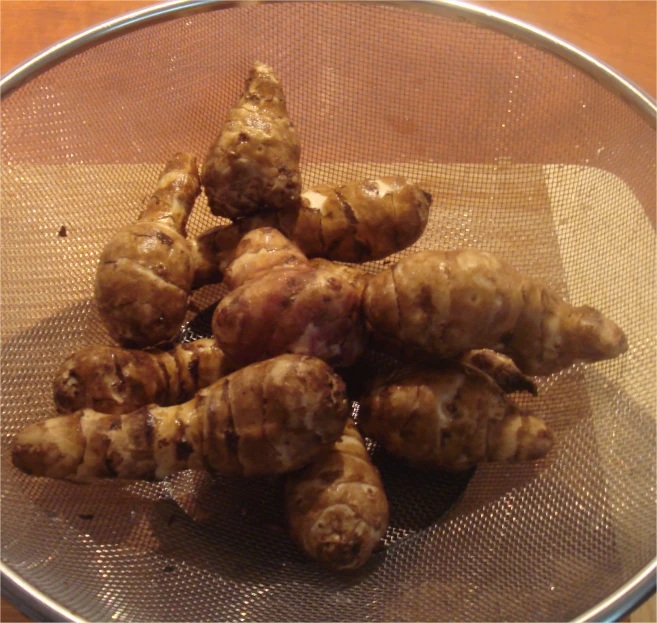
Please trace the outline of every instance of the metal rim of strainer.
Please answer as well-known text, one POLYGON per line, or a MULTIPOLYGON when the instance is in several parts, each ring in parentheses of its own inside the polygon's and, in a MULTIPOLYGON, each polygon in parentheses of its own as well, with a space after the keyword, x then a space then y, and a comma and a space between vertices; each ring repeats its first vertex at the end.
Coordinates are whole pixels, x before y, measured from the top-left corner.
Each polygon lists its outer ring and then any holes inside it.
MULTIPOLYGON (((422 11, 491 29, 560 57, 590 75, 602 85, 620 97, 655 128, 657 116, 657 106, 655 100, 639 87, 607 65, 572 45, 538 28, 495 11, 454 0, 354 1, 361 3, 394 6, 411 10, 422 11)), ((298 0, 175 0, 148 7, 102 23, 81 32, 50 47, 21 64, 0 78, 0 97, 5 97, 25 83, 67 58, 97 44, 157 22, 212 10, 240 7, 275 2, 293 2, 298 0)), ((657 557, 626 583, 594 607, 577 617, 574 621, 612 621, 620 619, 654 593, 656 587, 657 557)), ((53 621, 83 621, 79 617, 25 581, 0 560, 0 573, 2 577, 2 593, 32 618, 53 621)), ((329 0, 336 2, 353 0, 329 0)))

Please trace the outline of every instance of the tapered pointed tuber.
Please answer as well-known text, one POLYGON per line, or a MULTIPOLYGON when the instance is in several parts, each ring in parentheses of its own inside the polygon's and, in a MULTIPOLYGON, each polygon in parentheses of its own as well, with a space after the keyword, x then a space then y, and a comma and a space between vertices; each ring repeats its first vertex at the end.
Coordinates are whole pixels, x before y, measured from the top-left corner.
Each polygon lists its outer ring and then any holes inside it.
POLYGON ((426 227, 431 201, 430 195, 402 177, 386 177, 379 179, 363 179, 336 186, 320 185, 302 193, 298 209, 258 214, 238 220, 233 224, 215 227, 204 232, 193 241, 195 262, 194 288, 221 281, 223 272, 234 257, 235 248, 245 233, 259 227, 274 227, 295 243, 308 258, 319 257, 341 262, 359 263, 381 259, 404 249, 419 239, 426 227))
POLYGON ((358 568, 365 564, 386 532, 389 519, 389 507, 379 472, 370 459, 362 438, 353 422, 349 418, 342 436, 338 441, 325 449, 306 467, 286 476, 286 512, 291 534, 296 543, 311 557, 333 570, 350 570, 358 568))
POLYGON ((196 160, 191 156, 179 152, 169 161, 158 181, 155 192, 137 222, 121 229, 107 244, 101 254, 95 280, 95 299, 102 320, 112 337, 124 346, 135 347, 147 347, 174 338, 184 319, 193 278, 193 269, 190 244, 185 238, 186 223, 200 189, 196 160))
POLYGON ((537 396, 538 391, 534 381, 519 370, 512 359, 500 353, 487 349, 470 350, 463 354, 459 359, 460 362, 473 366, 491 377, 500 387, 506 393, 511 393, 521 391, 525 391, 537 396))
POLYGON ((301 190, 301 180, 299 172, 300 144, 297 133, 289 118, 280 81, 271 68, 261 63, 256 63, 250 72, 237 106, 231 109, 220 134, 210 148, 203 164, 201 178, 212 214, 233 219, 259 211, 274 211, 296 208, 301 190))
POLYGON ((342 380, 321 360, 297 355, 284 355, 237 371, 198 392, 193 399, 181 405, 166 407, 151 405, 128 414, 103 414, 87 409, 35 423, 22 430, 16 437, 12 453, 13 462, 20 470, 34 475, 83 482, 101 478, 154 479, 159 480, 184 469, 192 468, 245 476, 279 474, 303 467, 327 445, 339 439, 350 411, 342 380))
POLYGON ((546 375, 563 369, 578 361, 593 362, 616 357, 627 350, 627 342, 622 330, 598 311, 590 307, 572 307, 540 281, 523 276, 506 262, 488 253, 469 249, 452 251, 425 251, 406 257, 393 267, 370 278, 364 292, 363 309, 369 327, 380 344, 395 352, 415 356, 426 354, 441 357, 456 357, 468 350, 486 348, 502 352, 510 356, 521 371, 533 375, 546 375))
POLYGON ((235 370, 235 366, 229 361, 213 339, 202 339, 185 344, 179 344, 168 350, 148 352, 99 345, 86 347, 67 358, 56 375, 54 383, 54 399, 57 410, 61 413, 68 413, 85 408, 112 414, 129 413, 143 406, 154 404, 165 406, 182 403, 192 398, 196 392, 235 370))
POLYGON ((378 442, 392 454, 417 467, 463 470, 485 461, 511 462, 535 460, 544 457, 553 445, 553 434, 544 421, 534 416, 521 413, 492 379, 475 368, 452 361, 445 361, 432 368, 406 367, 390 375, 381 375, 375 378, 362 397, 359 415, 359 425, 365 434, 378 442))

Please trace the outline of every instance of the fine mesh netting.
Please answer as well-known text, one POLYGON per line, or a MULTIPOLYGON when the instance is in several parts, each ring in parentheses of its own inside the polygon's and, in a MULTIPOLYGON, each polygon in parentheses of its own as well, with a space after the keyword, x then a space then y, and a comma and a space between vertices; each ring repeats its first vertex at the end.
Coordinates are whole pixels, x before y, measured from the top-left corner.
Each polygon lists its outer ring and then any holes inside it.
MULTIPOLYGON (((6 566, 80 618, 109 621, 294 620, 567 620, 590 609, 632 577, 655 557, 655 131, 644 117, 581 70, 544 51, 483 27, 405 8, 357 4, 306 2, 223 8, 147 26, 91 48, 55 66, 10 94, 2 103, 2 556, 6 566), (252 62, 271 64, 285 87, 290 115, 301 137, 303 186, 400 173, 429 191, 434 199, 427 232, 410 250, 367 266, 373 272, 418 249, 470 246, 496 253, 528 275, 542 278, 572 303, 593 305, 624 327, 630 351, 614 361, 574 367, 539 381, 539 396, 520 401, 548 421, 557 438, 547 459, 524 465, 486 465, 466 474, 414 474, 372 449, 391 502, 391 526, 384 543, 365 568, 347 577, 328 573, 299 553, 286 536, 279 479, 240 481, 185 472, 163 483, 104 482, 87 487, 25 476, 11 466, 9 447, 14 434, 28 422, 54 415, 51 380, 65 356, 84 346, 109 341, 92 302, 93 281, 99 253, 114 231, 137 217, 166 161, 177 150, 189 151, 202 159, 239 94, 252 62)), ((225 290, 211 285, 195 292, 181 340, 208 334, 208 311, 225 290)), ((190 236, 219 223, 200 197, 189 223, 190 236)))

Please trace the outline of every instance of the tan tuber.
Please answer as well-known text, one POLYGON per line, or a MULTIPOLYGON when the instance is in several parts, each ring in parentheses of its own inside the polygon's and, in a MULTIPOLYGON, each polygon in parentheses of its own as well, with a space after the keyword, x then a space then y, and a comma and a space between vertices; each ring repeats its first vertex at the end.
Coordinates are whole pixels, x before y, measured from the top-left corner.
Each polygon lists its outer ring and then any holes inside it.
POLYGON ((285 98, 279 79, 269 66, 257 62, 251 70, 243 92, 236 106, 229 111, 228 117, 219 135, 210 148, 202 167, 201 178, 212 214, 233 219, 259 211, 273 211, 297 207, 301 190, 301 180, 299 172, 300 145, 298 135, 288 116, 285 98))
POLYGON ((177 406, 162 407, 150 405, 128 414, 104 414, 88 409, 30 424, 16 436, 12 452, 13 464, 28 474, 87 483, 99 478, 154 479, 159 480, 184 469, 205 469, 219 473, 248 476, 280 474, 300 468, 309 462, 327 445, 339 439, 349 413, 349 406, 343 382, 326 364, 318 359, 296 355, 284 355, 239 370, 199 391, 192 400, 177 406))
POLYGON ((366 563, 388 529, 389 507, 379 472, 371 461, 363 440, 352 420, 348 419, 341 439, 325 449, 308 465, 301 470, 290 474, 286 478, 286 512, 292 537, 295 541, 308 555, 329 568, 341 571, 357 569, 366 563))
POLYGON ((172 339, 177 333, 185 317, 194 274, 190 244, 185 238, 187 221, 200 190, 200 184, 195 158, 179 152, 168 162, 157 183, 156 189, 138 221, 119 230, 102 251, 96 275, 95 288, 95 299, 101 318, 112 337, 124 346, 144 348, 172 339))
POLYGON ((187 401, 200 389, 209 385, 236 369, 229 361, 213 339, 200 339, 189 343, 176 345, 170 349, 150 352, 99 345, 86 347, 67 358, 59 369, 54 382, 54 399, 57 410, 61 413, 69 413, 86 407, 100 412, 113 414, 128 413, 148 404, 167 406, 187 401))
POLYGON ((616 357, 627 350, 626 337, 618 326, 591 307, 572 307, 540 281, 523 276, 506 262, 488 253, 471 249, 461 249, 452 251, 425 251, 406 257, 393 267, 370 278, 364 292, 363 308, 367 323, 378 343, 395 352, 416 357, 426 354, 436 357, 453 358, 473 349, 492 349, 510 356, 521 371, 533 375, 546 375, 563 369, 578 361, 593 362, 616 357))
POLYGON ((359 425, 365 434, 378 442, 393 455, 403 459, 413 466, 428 469, 464 470, 486 461, 507 462, 528 461, 544 457, 553 446, 553 434, 544 421, 532 415, 522 413, 505 395, 501 389, 489 376, 470 366, 451 361, 445 361, 430 368, 422 368, 410 365, 391 374, 385 374, 375 377, 361 399, 359 425))

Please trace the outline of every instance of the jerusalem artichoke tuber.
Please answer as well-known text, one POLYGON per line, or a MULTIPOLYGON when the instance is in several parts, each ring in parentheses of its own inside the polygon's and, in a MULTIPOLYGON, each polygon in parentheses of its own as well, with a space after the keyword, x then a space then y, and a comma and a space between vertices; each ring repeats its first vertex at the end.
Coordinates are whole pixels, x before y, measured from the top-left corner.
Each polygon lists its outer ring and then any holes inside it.
POLYGON ((310 265, 317 270, 321 270, 332 273, 342 278, 354 286, 358 290, 360 295, 363 293, 366 283, 373 273, 367 272, 354 265, 348 264, 341 264, 322 258, 314 258, 310 261, 310 265))
POLYGON ((511 393, 519 391, 525 391, 537 396, 537 388, 535 382, 529 377, 520 372, 512 359, 500 353, 486 349, 470 350, 463 354, 459 359, 460 362, 473 366, 488 375, 496 382, 505 393, 511 393))
POLYGON ((250 72, 237 106, 231 109, 220 134, 210 148, 203 165, 201 177, 210 208, 213 214, 234 219, 257 211, 268 210, 294 209, 298 203, 301 190, 301 180, 299 172, 300 142, 295 129, 288 116, 285 99, 280 81, 271 68, 261 63, 256 63, 250 72))
POLYGON ((245 233, 260 227, 274 227, 295 243, 308 258, 321 257, 335 261, 360 263, 384 258, 413 244, 421 235, 426 227, 431 199, 430 195, 401 177, 387 177, 379 179, 364 179, 337 186, 320 185, 302 193, 299 209, 257 214, 239 220, 232 224, 216 227, 204 232, 193 241, 195 262, 194 288, 221 281, 223 272, 234 257, 235 248, 245 233))
POLYGON ((235 249, 235 258, 227 268, 224 277, 225 284, 232 290, 242 285, 247 281, 259 276, 277 271, 293 268, 309 268, 309 262, 303 253, 278 230, 268 227, 264 227, 248 232, 242 239, 235 249))
POLYGON ((101 254, 95 282, 95 298, 101 317, 111 336, 125 346, 148 347, 173 338, 184 320, 193 278, 193 270, 190 244, 185 238, 186 223, 200 189, 200 185, 196 162, 192 156, 178 153, 169 161, 157 184, 156 190, 137 222, 121 229, 107 244, 101 254))
POLYGON ((572 307, 540 281, 522 276, 506 262, 488 253, 469 249, 451 251, 424 251, 404 258, 397 265, 370 278, 363 295, 363 308, 368 326, 379 343, 394 351, 416 356, 425 353, 441 357, 457 357, 467 350, 487 348, 508 354, 523 372, 534 375, 546 375, 563 369, 578 361, 593 362, 618 356, 627 350, 626 338, 618 326, 591 307, 572 307))
POLYGON ((211 384, 234 370, 235 366, 229 361, 213 339, 201 339, 193 342, 177 345, 169 350, 148 352, 98 345, 85 348, 67 358, 57 374, 54 383, 54 397, 57 410, 62 414, 85 408, 90 408, 100 412, 113 414, 128 413, 148 404, 167 406, 187 401, 200 389, 211 384))
MULTIPOLYGON (((241 247, 248 253, 249 261, 241 264, 241 256, 233 262, 241 267, 234 272, 231 266, 227 269, 228 275, 238 274, 238 282, 244 284, 224 296, 213 314, 212 331, 222 350, 235 362, 244 365, 283 353, 290 352, 318 357, 336 366, 346 366, 355 361, 364 351, 364 328, 360 306, 360 291, 332 271, 316 270, 294 252, 292 265, 274 268, 271 257, 284 261, 289 253, 273 254, 271 249, 261 254, 257 253, 256 241, 265 242, 272 236, 262 235, 263 230, 255 230, 245 235, 245 244, 241 247), (269 271, 258 271, 258 257, 263 259, 269 271)), ((287 242, 281 233, 276 232, 276 238, 287 242)))
POLYGON ((193 399, 181 405, 168 407, 150 405, 128 414, 104 414, 88 409, 31 424, 17 435, 12 454, 14 464, 21 470, 34 475, 83 482, 109 477, 136 479, 162 479, 176 472, 190 468, 204 468, 221 473, 250 476, 284 473, 304 466, 327 445, 339 439, 349 413, 349 405, 342 380, 321 360, 297 355, 284 355, 239 370, 198 392, 193 399))
POLYGON ((432 368, 409 366, 390 375, 380 375, 373 380, 371 386, 363 395, 359 414, 359 425, 365 434, 378 442, 392 454, 417 467, 464 470, 484 461, 510 462, 535 460, 544 457, 553 445, 553 434, 544 421, 532 415, 523 414, 513 405, 490 377, 470 366, 451 361, 444 361, 432 368))
POLYGON ((362 438, 352 420, 348 419, 342 437, 315 457, 312 462, 301 470, 290 474, 286 478, 286 512, 292 537, 309 556, 334 570, 350 570, 358 568, 365 564, 387 530, 389 515, 388 503, 379 473, 371 461, 362 438))

